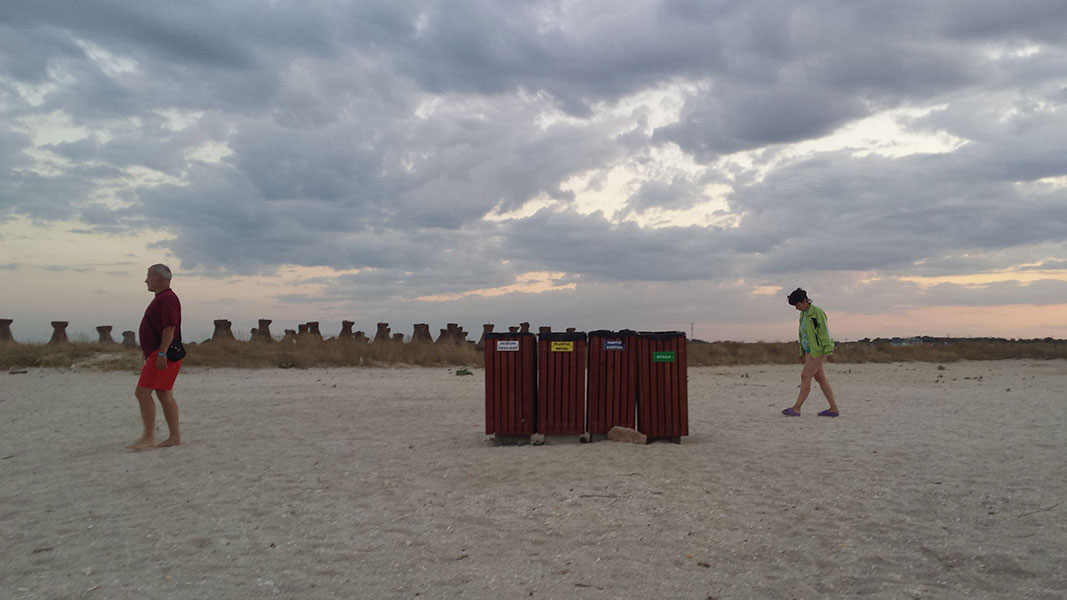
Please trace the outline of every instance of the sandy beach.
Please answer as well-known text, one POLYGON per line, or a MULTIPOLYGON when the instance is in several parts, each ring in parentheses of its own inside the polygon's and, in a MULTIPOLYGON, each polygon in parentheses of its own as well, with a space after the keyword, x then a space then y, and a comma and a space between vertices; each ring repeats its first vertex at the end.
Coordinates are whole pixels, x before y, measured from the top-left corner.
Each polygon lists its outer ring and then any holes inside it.
POLYGON ((292 370, 185 369, 174 391, 181 408, 183 447, 134 453, 123 448, 140 434, 133 373, 35 369, 21 375, 0 374, 0 599, 462 598, 888 598, 1067 598, 1067 361, 999 361, 938 364, 833 364, 827 369, 843 413, 837 420, 815 416, 826 404, 816 389, 799 419, 778 414, 795 399, 800 366, 697 367, 689 370, 689 436, 680 444, 563 443, 497 448, 484 435, 484 373, 459 377, 449 368, 369 368, 292 370))

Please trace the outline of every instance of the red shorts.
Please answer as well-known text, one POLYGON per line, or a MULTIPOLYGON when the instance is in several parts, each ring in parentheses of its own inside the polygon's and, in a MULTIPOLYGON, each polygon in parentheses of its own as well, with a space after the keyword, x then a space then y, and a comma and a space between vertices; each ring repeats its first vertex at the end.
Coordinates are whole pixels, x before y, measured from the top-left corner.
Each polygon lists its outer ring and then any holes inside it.
POLYGON ((166 369, 160 370, 156 367, 157 358, 156 354, 153 354, 146 359, 138 381, 137 386, 156 390, 164 390, 168 391, 172 390, 175 381, 181 367, 181 361, 174 362, 168 361, 166 369))

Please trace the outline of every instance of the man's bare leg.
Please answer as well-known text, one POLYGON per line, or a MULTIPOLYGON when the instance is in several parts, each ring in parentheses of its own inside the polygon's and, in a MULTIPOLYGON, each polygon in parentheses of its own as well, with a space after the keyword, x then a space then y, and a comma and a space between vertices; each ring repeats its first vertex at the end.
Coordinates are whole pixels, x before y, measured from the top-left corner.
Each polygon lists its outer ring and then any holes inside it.
POLYGON ((137 441, 127 446, 128 449, 141 450, 154 447, 155 443, 154 428, 155 430, 155 405, 151 389, 138 386, 135 390, 135 397, 137 398, 143 423, 143 430, 142 437, 137 441))
POLYGON ((181 439, 179 425, 179 413, 177 404, 171 390, 156 390, 169 431, 169 437, 156 447, 163 447, 176 446, 181 444, 181 439))

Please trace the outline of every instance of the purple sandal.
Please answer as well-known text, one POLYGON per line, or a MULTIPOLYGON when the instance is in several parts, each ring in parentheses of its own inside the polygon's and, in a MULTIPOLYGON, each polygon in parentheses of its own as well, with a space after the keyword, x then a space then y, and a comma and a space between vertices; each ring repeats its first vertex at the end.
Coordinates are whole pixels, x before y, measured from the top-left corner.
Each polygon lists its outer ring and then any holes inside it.
POLYGON ((786 416, 793 417, 798 417, 802 415, 791 407, 790 407, 782 410, 782 414, 786 416))
POLYGON ((818 416, 831 417, 837 417, 839 416, 839 412, 835 412, 830 410, 829 408, 818 413, 818 416))

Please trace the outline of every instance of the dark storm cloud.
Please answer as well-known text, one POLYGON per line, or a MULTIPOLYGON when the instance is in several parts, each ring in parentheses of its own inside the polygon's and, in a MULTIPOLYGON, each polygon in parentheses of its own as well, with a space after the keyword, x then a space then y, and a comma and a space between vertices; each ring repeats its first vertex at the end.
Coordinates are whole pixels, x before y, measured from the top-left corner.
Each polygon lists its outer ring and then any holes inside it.
POLYGON ((965 148, 951 155, 919 155, 903 158, 827 156, 780 169, 762 183, 739 189, 731 203, 744 214, 739 229, 731 233, 745 237, 744 248, 758 254, 757 269, 772 273, 786 273, 816 266, 821 269, 848 270, 903 269, 915 262, 953 252, 988 251, 1067 239, 1067 202, 1060 201, 1062 193, 1050 196, 1028 193, 986 170, 975 170, 975 160, 965 148))
POLYGON ((1049 260, 1041 261, 1041 263, 1036 265, 1029 265, 1019 268, 1020 271, 1026 271, 1056 269, 1067 269, 1067 260, 1061 259, 1057 260, 1049 260))
POLYGON ((27 207, 21 192, 24 187, 32 187, 37 178, 29 174, 18 172, 30 166, 32 162, 24 152, 32 146, 32 140, 27 136, 13 131, 0 128, 0 167, 9 179, 6 183, 0 185, 0 218, 4 213, 21 212, 27 207))
POLYGON ((899 3, 862 6, 846 3, 792 3, 782 9, 791 13, 792 27, 777 38, 784 47, 768 64, 753 60, 762 55, 741 46, 731 48, 728 72, 749 71, 757 75, 722 77, 714 71, 706 74, 711 83, 705 92, 690 97, 680 122, 657 131, 657 139, 673 141, 688 151, 706 158, 776 143, 790 142, 824 135, 854 118, 908 103, 927 103, 966 86, 993 83, 1003 68, 988 56, 994 44, 1018 45, 1025 42, 1050 42, 1061 46, 1053 55, 1062 61, 1063 28, 1049 28, 1048 23, 1067 23, 1067 8, 1061 3, 1024 3, 1002 29, 993 26, 1004 12, 1014 12, 1016 5, 976 6, 972 3, 899 3), (940 32, 956 37, 955 41, 941 36, 940 32))
POLYGON ((80 220, 90 229, 111 234, 161 228, 174 236, 158 244, 176 253, 185 268, 205 273, 269 273, 286 264, 364 270, 338 279, 326 296, 382 301, 508 285, 526 271, 564 272, 588 291, 629 281, 705 282, 723 295, 746 293, 732 281, 769 285, 790 273, 962 274, 1046 261, 1053 266, 1067 236, 1067 195, 1055 179, 1067 176, 1066 4, 1059 2, 701 2, 690 0, 634 2, 208 2, 150 3, 130 1, 74 2, 11 0, 0 9, 0 219, 80 220), (789 157, 782 145, 822 137, 864 117, 899 107, 929 111, 899 123, 904 131, 959 140, 952 152, 891 157, 836 149, 789 157), (580 213, 568 182, 582 175, 603 186, 607 171, 623 163, 649 165, 656 150, 680 148, 702 173, 663 172, 633 183, 615 211, 580 213), (726 196, 737 227, 639 225, 631 219, 699 206, 709 182, 732 187, 726 196), (623 113, 618 101, 666 88, 680 90, 678 120, 664 123, 656 105, 623 113), (87 131, 34 143, 37 127, 87 131), (549 204, 531 216, 512 217, 532 200, 549 204))
POLYGON ((586 274, 593 280, 622 281, 629 280, 652 281, 679 281, 695 279, 716 279, 730 275, 734 268, 723 258, 731 256, 722 231, 697 227, 643 228, 628 222, 613 224, 606 221, 601 214, 583 215, 542 210, 532 217, 508 223, 498 239, 500 253, 516 263, 532 265, 532 258, 549 270, 586 274), (716 257, 720 260, 709 260, 705 257, 716 257))
POLYGON ((640 213, 651 208, 660 208, 682 210, 687 209, 706 200, 702 187, 698 182, 683 177, 677 176, 668 181, 662 181, 656 180, 643 183, 638 191, 630 197, 624 210, 630 213, 635 212, 640 213))
POLYGON ((13 1, 0 14, 6 21, 19 28, 65 28, 77 37, 105 41, 108 47, 118 51, 125 51, 138 56, 154 56, 171 61, 226 68, 244 68, 255 62, 252 52, 241 44, 241 36, 233 36, 238 25, 247 32, 255 33, 255 5, 260 4, 263 11, 269 9, 259 3, 235 2, 222 4, 199 1, 157 5, 133 1, 105 1, 89 3, 73 3, 49 0, 13 1))
POLYGON ((68 31, 45 27, 32 27, 28 28, 17 20, 8 18, 13 5, 6 2, 0 9, 0 65, 2 72, 17 81, 29 83, 36 83, 47 79, 49 63, 59 57, 77 59, 84 59, 84 52, 74 41, 68 31))
POLYGON ((829 133, 845 122, 868 113, 860 99, 833 94, 809 84, 793 85, 787 83, 780 89, 755 88, 732 90, 714 88, 707 93, 690 99, 680 122, 658 129, 655 136, 655 141, 676 143, 684 150, 704 160, 711 160, 720 155, 758 148, 771 144, 791 142, 818 137, 829 133))
POLYGON ((937 304, 948 306, 976 306, 1006 304, 1014 304, 1020 296, 1026 297, 1027 303, 1038 304, 1060 304, 1067 293, 1067 282, 1056 280, 1040 280, 1031 283, 1021 284, 1017 282, 1007 281, 981 285, 938 284, 925 292, 928 300, 936 300, 937 304))
POLYGON ((1061 44, 1067 41, 1067 32, 1061 26, 1067 16, 1067 6, 1056 0, 1028 0, 1021 2, 994 2, 976 6, 968 1, 947 3, 942 7, 933 7, 933 11, 940 14, 945 32, 956 37, 965 38, 977 37, 991 39, 1018 38, 1047 43, 1061 44))

